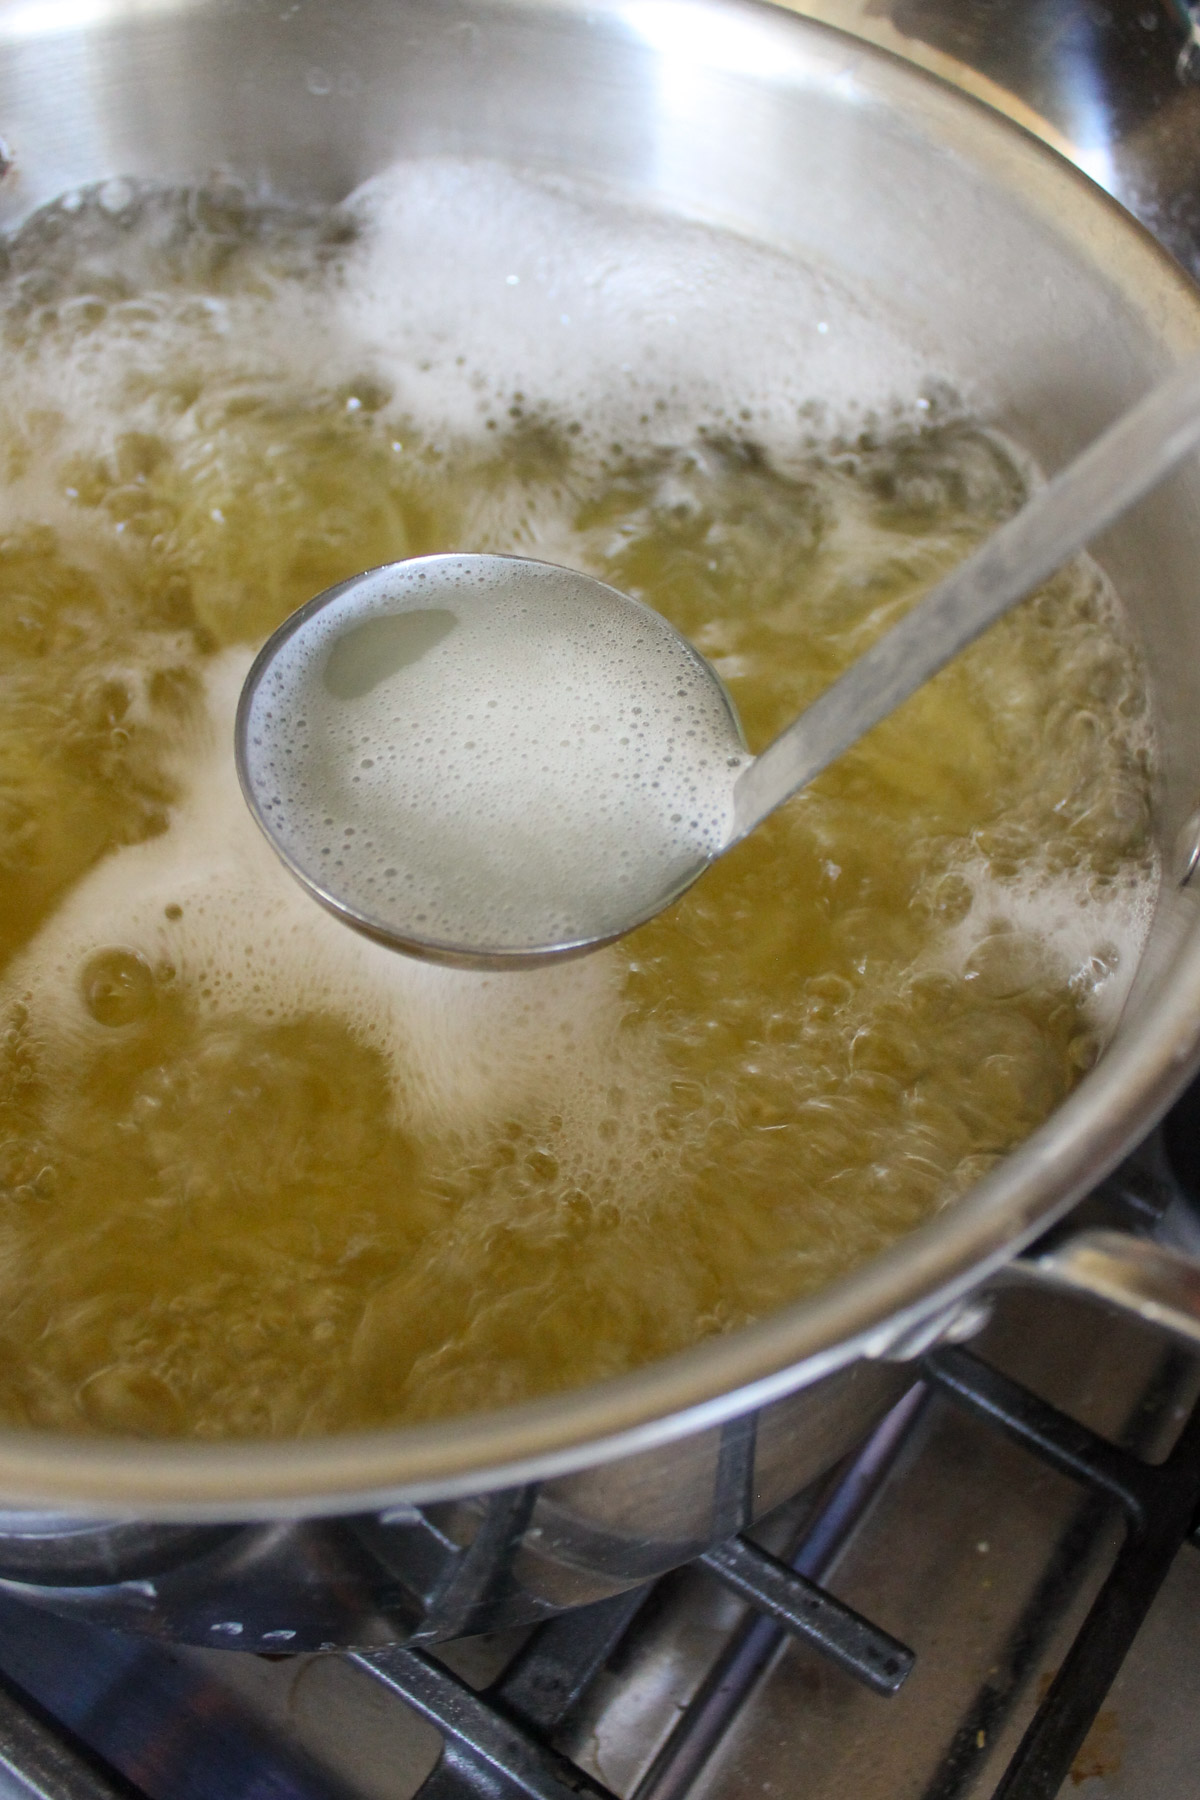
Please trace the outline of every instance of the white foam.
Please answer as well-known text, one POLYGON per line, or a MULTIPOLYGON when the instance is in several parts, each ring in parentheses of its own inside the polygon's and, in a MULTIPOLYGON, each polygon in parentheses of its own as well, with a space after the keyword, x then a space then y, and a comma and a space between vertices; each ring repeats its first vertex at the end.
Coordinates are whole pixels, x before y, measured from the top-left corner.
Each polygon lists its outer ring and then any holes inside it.
MULTIPOLYGON (((577 448, 606 454, 613 443, 686 442, 714 423, 749 432, 784 468, 804 450, 819 413, 828 432, 888 410, 911 409, 924 380, 955 374, 888 297, 845 288, 835 275, 744 239, 487 163, 432 157, 399 164, 367 183, 344 204, 359 234, 338 258, 311 258, 302 279, 271 275, 265 262, 255 280, 214 295, 152 286, 127 303, 78 294, 57 303, 62 330, 45 329, 8 362, 0 416, 18 442, 33 428, 44 439, 0 491, 0 531, 34 517, 54 525, 71 551, 95 560, 95 530, 53 477, 55 440, 74 457, 116 459, 123 433, 147 432, 183 458, 204 443, 229 402, 330 392, 369 378, 393 396, 383 415, 406 440, 409 426, 438 445, 490 442, 485 422, 508 428, 513 405, 578 428, 577 448), (195 376, 201 400, 180 407, 176 378, 195 376)), ((88 252, 99 290, 145 257, 145 278, 152 281, 160 221, 152 211, 88 252)), ((514 548, 523 535, 509 495, 497 503, 481 492, 467 524, 471 549, 514 548)), ((532 522, 530 538, 551 561, 566 553, 568 536, 551 503, 549 517, 532 522)))
POLYGON ((0 1005, 22 999, 51 1066, 70 1066, 73 1049, 103 1042, 106 1029, 87 1014, 78 978, 96 950, 119 946, 137 951, 154 967, 168 962, 205 1017, 241 1017, 265 1025, 321 1012, 339 1017, 388 1059, 400 1120, 419 1132, 472 1134, 553 1093, 572 1111, 630 1061, 631 1046, 619 1043, 621 966, 607 953, 517 977, 434 968, 382 949, 323 912, 282 867, 247 810, 230 755, 234 710, 250 657, 238 650, 215 659, 208 669, 206 719, 182 766, 184 790, 165 835, 112 853, 80 883, 4 977, 0 1005))
POLYGON ((1017 878, 999 879, 981 859, 962 862, 955 870, 971 890, 971 903, 964 916, 931 946, 924 963, 979 982, 985 997, 1006 998, 1046 979, 1070 987, 1090 1027, 1105 1039, 1117 1024, 1152 923, 1158 870, 1142 868, 1121 878, 1101 881, 1085 871, 1054 872, 1031 863, 1017 878))
POLYGON ((498 411, 501 424, 514 393, 578 424, 593 447, 645 433, 648 412, 665 437, 684 442, 712 418, 752 420, 755 439, 781 458, 795 452, 798 412, 818 404, 836 421, 914 397, 931 364, 912 322, 898 318, 894 301, 847 290, 833 274, 743 239, 486 163, 432 157, 397 165, 362 187, 346 205, 361 225, 361 241, 348 258, 340 291, 338 328, 393 388, 397 411, 442 428, 474 434, 483 415, 498 411))

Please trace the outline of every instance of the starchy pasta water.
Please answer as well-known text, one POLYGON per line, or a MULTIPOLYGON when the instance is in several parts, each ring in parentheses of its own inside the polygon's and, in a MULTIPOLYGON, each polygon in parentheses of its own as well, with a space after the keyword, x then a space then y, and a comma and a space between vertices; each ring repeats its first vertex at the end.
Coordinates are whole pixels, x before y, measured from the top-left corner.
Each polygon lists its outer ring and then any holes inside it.
POLYGON ((731 840, 735 780, 749 760, 726 695, 702 658, 656 611, 577 571, 532 559, 454 554, 405 560, 343 583, 271 638, 247 679, 237 724, 239 771, 248 800, 288 866, 387 943, 438 947, 442 960, 515 953, 605 941, 663 909, 731 840))
POLYGON ((425 967, 359 938, 309 900, 274 858, 244 807, 232 763, 232 711, 256 646, 297 604, 361 568, 433 550, 513 550, 586 569, 659 608, 712 660, 733 694, 755 751, 1022 499, 1031 471, 939 383, 936 361, 861 297, 773 252, 500 170, 436 161, 390 172, 338 209, 288 210, 228 186, 182 192, 112 182, 44 209, 13 238, 0 277, 0 1014, 0 1420, 14 1424, 159 1435, 293 1435, 440 1417, 618 1374, 812 1292, 949 1204, 1044 1118, 1096 1057, 1115 1019, 1147 927, 1156 872, 1147 816, 1152 747, 1142 669, 1117 603, 1096 566, 1081 558, 946 670, 649 926, 593 957, 538 972, 489 974, 425 967))

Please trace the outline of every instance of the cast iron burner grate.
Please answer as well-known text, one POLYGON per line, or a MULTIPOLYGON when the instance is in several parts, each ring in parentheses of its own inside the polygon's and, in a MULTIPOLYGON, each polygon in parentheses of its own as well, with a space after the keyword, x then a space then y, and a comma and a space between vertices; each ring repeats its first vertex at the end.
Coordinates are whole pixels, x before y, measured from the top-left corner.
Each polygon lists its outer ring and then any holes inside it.
MULTIPOLYGON (((912 1668, 912 1652, 818 1585, 865 1518, 899 1458, 912 1447, 921 1420, 938 1395, 1083 1487, 1093 1530, 1115 1510, 1124 1523, 1123 1546, 994 1793, 994 1800, 1054 1800, 1177 1551, 1200 1527, 1200 1404, 1192 1411, 1166 1461, 1155 1465, 1115 1447, 969 1351, 955 1347, 930 1354, 918 1381, 826 1494, 785 1562, 738 1535, 703 1559, 708 1571, 748 1603, 748 1611, 628 1800, 679 1800, 688 1792, 787 1634, 798 1637, 880 1695, 896 1693, 912 1668)), ((206 1701, 205 1731, 195 1732, 196 1709, 184 1706, 187 1672, 175 1669, 176 1688, 150 1665, 167 1654, 158 1646, 39 1614, 0 1595, 0 1665, 11 1669, 13 1636, 38 1619, 40 1652, 15 1658, 22 1686, 8 1674, 0 1691, 0 1764, 43 1800, 172 1800, 207 1794, 227 1800, 329 1800, 341 1787, 233 1717, 223 1721, 206 1701), (88 1708, 88 1692, 106 1683, 103 1706, 88 1708), (111 1663, 114 1642, 126 1658, 114 1681, 111 1663)), ((419 1800, 611 1800, 610 1792, 560 1752, 554 1739, 654 1605, 655 1589, 650 1585, 562 1616, 537 1628, 495 1682, 477 1691, 432 1654, 413 1648, 354 1654, 348 1660, 434 1724, 444 1743, 438 1763, 419 1790, 419 1800)), ((1002 1673, 979 1693, 926 1792, 926 1800, 952 1800, 968 1792, 979 1770, 979 1751, 1011 1714, 1019 1684, 1002 1673)), ((735 1422, 728 1437, 728 1472, 733 1484, 753 1447, 735 1422)), ((1012 1665, 1032 1655, 1034 1636, 1024 1629, 1010 1648, 1012 1665)))
MULTIPOLYGON (((754 1609, 682 1717, 630 1800, 675 1800, 687 1791, 786 1631, 805 1638, 881 1694, 896 1692, 911 1668, 912 1654, 805 1578, 832 1562, 901 1447, 931 1388, 997 1429, 1122 1513, 1126 1540, 1071 1649, 994 1793, 996 1800, 1054 1800, 1180 1546, 1195 1536, 1200 1508, 1200 1405, 1194 1410, 1166 1463, 1154 1467, 1107 1442, 964 1349, 946 1349, 925 1359, 925 1376, 868 1445, 806 1536, 790 1568, 739 1536, 702 1560, 754 1609)), ((609 1800, 606 1792, 560 1758, 547 1741, 618 1646, 646 1596, 634 1592, 544 1626, 491 1690, 478 1694, 420 1650, 395 1650, 353 1659, 436 1724, 445 1742, 440 1763, 420 1791, 420 1800, 567 1800, 571 1794, 609 1800)), ((995 1691, 959 1730, 963 1747, 979 1744, 996 1727, 1004 1696, 995 1691)), ((966 1759, 952 1748, 938 1792, 949 1800, 966 1759)))
MULTIPOLYGON (((786 1633, 803 1640, 880 1695, 896 1693, 911 1670, 914 1653, 816 1584, 864 1514, 900 1448, 923 1395, 916 1387, 892 1412, 842 1479, 786 1563, 739 1534, 701 1559, 703 1565, 751 1607, 746 1621, 729 1642, 630 1800, 662 1800, 685 1793, 786 1633)), ((644 1587, 544 1624, 494 1685, 480 1695, 421 1650, 403 1649, 354 1656, 353 1660, 434 1722, 445 1742, 441 1758, 417 1800, 567 1800, 573 1793, 589 1800, 613 1800, 606 1790, 559 1757, 547 1742, 615 1654, 653 1590, 644 1587)), ((727 1481, 733 1488, 749 1477, 753 1440, 737 1420, 726 1432, 727 1481)))

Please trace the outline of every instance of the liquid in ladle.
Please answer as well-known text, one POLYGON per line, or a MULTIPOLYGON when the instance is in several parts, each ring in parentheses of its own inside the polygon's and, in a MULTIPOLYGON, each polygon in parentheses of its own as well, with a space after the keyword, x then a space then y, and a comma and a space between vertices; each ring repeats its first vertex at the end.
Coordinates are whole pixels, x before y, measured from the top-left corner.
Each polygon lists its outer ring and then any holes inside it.
POLYGON ((649 916, 688 884, 730 837, 733 782, 747 757, 736 716, 705 663, 656 613, 586 576, 523 559, 467 555, 431 557, 367 573, 301 610, 267 645, 251 673, 239 718, 241 773, 247 796, 276 847, 301 879, 351 920, 392 940, 450 955, 461 949, 518 954, 602 940, 649 916))

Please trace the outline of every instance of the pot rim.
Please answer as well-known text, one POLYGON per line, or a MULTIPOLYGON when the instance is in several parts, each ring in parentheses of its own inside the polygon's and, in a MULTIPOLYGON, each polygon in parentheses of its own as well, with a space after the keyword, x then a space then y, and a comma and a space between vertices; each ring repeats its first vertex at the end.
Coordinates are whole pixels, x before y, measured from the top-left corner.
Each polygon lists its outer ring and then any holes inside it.
MULTIPOLYGON (((1161 1115, 1200 1061, 1200 901, 1189 893, 1181 903, 1192 912, 1164 990, 1047 1121, 963 1198, 846 1276, 748 1327, 704 1342, 618 1378, 524 1404, 425 1424, 310 1438, 201 1443, 0 1428, 0 1495, 7 1506, 164 1521, 232 1521, 370 1511, 392 1503, 469 1495, 571 1472, 658 1447, 806 1386, 861 1355, 885 1355, 904 1330, 982 1284, 1100 1180, 1161 1115)), ((1024 126, 1029 113, 1015 101, 1016 121, 896 54, 826 24, 757 0, 698 0, 704 10, 778 36, 782 52, 801 34, 836 51, 842 70, 851 45, 855 80, 869 70, 872 97, 933 126, 951 152, 993 174, 999 171, 1060 238, 1075 239, 1087 261, 1107 260, 1112 280, 1139 312, 1152 313, 1166 358, 1200 347, 1200 293, 1156 241, 1084 173, 1024 126)), ((599 0, 598 10, 628 18, 636 9, 618 0, 599 0)))

